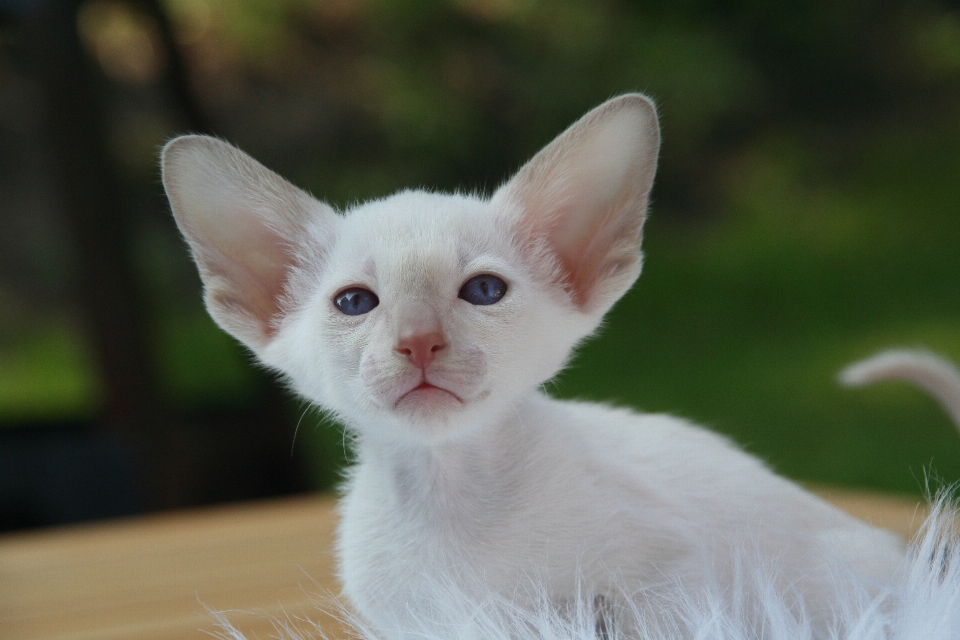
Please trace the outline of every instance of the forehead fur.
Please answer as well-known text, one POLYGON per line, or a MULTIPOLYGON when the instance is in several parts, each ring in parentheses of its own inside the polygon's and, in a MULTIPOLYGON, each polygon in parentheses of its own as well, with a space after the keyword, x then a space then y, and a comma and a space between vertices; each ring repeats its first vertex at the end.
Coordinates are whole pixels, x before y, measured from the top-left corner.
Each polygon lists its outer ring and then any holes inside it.
MULTIPOLYGON (((369 203, 347 212, 337 251, 337 258, 352 263, 354 269, 359 262, 369 269, 371 261, 388 263, 391 269, 416 269, 428 264, 460 269, 485 254, 502 255, 506 235, 493 212, 489 202, 475 197, 432 193, 421 191, 405 191, 385 199, 369 203)), ((380 272, 385 265, 372 265, 380 272)))

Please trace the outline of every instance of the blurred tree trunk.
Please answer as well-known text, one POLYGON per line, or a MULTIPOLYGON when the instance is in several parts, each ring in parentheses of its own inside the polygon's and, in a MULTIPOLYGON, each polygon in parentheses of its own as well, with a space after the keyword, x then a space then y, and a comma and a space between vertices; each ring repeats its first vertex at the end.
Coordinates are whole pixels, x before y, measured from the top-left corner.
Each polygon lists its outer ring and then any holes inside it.
MULTIPOLYGON (((264 374, 256 405, 244 413, 245 420, 234 418, 234 427, 242 428, 241 423, 247 422, 254 436, 235 452, 235 474, 218 470, 218 465, 223 462, 221 454, 222 446, 215 441, 204 448, 202 471, 204 496, 219 495, 231 500, 229 488, 218 489, 217 485, 229 478, 236 485, 235 490, 244 485, 244 481, 258 476, 254 484, 246 488, 246 498, 308 490, 309 486, 304 461, 293 446, 296 429, 287 412, 287 396, 277 381, 264 374)), ((177 43, 175 31, 159 0, 138 0, 155 22, 167 57, 166 82, 184 121, 192 133, 218 135, 203 110, 191 85, 187 65, 177 43)), ((231 437, 228 430, 224 436, 231 437)))
MULTIPOLYGON (((82 0, 39 0, 29 9, 23 27, 32 71, 44 90, 49 151, 66 221, 73 242, 75 301, 88 342, 92 345, 106 393, 106 405, 101 427, 134 453, 134 463, 140 472, 142 507, 152 510, 223 500, 232 500, 302 491, 308 488, 301 458, 290 455, 294 428, 287 414, 283 392, 274 381, 266 379, 253 405, 219 418, 177 417, 159 398, 150 349, 148 316, 131 257, 131 209, 107 146, 106 85, 80 44, 76 19, 82 0)), ((156 22, 167 52, 167 82, 181 116, 193 132, 213 133, 189 84, 186 66, 176 47, 173 29, 157 0, 140 0, 140 4, 156 22)))
POLYGON ((212 135, 216 135, 208 119, 204 113, 190 85, 188 69, 177 43, 173 26, 167 14, 163 9, 158 0, 141 0, 141 4, 157 26, 158 32, 167 57, 166 78, 172 94, 184 120, 191 132, 212 135))
POLYGON ((158 397, 147 343, 146 316, 128 252, 130 231, 120 185, 106 147, 103 93, 81 47, 75 21, 80 0, 49 0, 35 3, 25 17, 26 40, 32 70, 45 92, 48 147, 74 252, 76 302, 88 340, 93 347, 106 392, 105 429, 132 449, 141 474, 144 506, 151 509, 179 506, 190 502, 189 448, 183 431, 170 421, 158 397))

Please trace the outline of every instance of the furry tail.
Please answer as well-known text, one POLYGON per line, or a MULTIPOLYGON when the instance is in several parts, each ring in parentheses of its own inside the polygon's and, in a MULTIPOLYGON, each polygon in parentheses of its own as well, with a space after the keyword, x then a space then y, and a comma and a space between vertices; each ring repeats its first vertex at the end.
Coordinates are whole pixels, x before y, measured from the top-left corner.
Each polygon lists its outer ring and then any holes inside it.
POLYGON ((951 417, 956 426, 960 431, 960 371, 949 361, 927 352, 914 350, 889 350, 877 354, 867 359, 854 363, 842 371, 839 378, 842 383, 851 386, 862 386, 888 380, 905 380, 918 386, 936 398, 951 417))

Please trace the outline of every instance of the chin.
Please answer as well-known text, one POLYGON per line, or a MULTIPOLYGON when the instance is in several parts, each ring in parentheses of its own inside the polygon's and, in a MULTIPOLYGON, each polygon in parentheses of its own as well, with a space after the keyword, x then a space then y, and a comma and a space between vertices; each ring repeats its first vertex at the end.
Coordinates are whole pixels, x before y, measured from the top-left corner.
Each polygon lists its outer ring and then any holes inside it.
POLYGON ((438 388, 433 387, 425 389, 418 389, 405 395, 396 404, 393 410, 394 419, 403 426, 410 435, 419 442, 425 445, 434 445, 469 430, 477 420, 477 410, 483 411, 477 404, 477 398, 466 402, 450 392, 438 388))
POLYGON ((465 407, 463 402, 447 393, 441 391, 431 392, 429 398, 413 400, 402 400, 395 409, 395 415, 417 439, 425 444, 435 444, 453 434, 464 422, 465 407))
POLYGON ((472 431, 479 426, 489 423, 492 415, 487 400, 491 395, 491 390, 485 390, 463 399, 454 393, 428 384, 408 392, 388 406, 377 402, 368 408, 373 410, 360 415, 354 414, 354 419, 347 418, 347 422, 362 432, 371 429, 387 436, 399 437, 404 440, 430 447, 472 431))

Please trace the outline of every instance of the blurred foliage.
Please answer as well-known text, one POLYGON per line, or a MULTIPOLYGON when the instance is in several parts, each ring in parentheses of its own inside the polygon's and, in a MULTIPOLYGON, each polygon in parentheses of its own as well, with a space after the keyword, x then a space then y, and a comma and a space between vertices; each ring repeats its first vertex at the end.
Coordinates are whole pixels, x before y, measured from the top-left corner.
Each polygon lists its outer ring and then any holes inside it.
MULTIPOLYGON (((658 100, 664 133, 662 160, 647 237, 647 267, 639 285, 613 313, 606 329, 552 387, 561 395, 590 397, 689 415, 730 434, 797 478, 916 492, 926 464, 953 480, 960 480, 960 441, 929 399, 895 385, 855 392, 837 390, 831 378, 843 364, 885 346, 922 344, 960 360, 960 9, 946 2, 918 1, 592 0, 165 0, 197 96, 217 131, 296 183, 341 208, 409 186, 487 192, 588 108, 617 93, 639 90, 658 100)), ((163 70, 168 63, 149 18, 132 0, 88 0, 77 25, 112 94, 111 147, 143 212, 136 250, 142 280, 152 295, 158 367, 168 395, 183 405, 241 402, 253 379, 244 353, 214 327, 200 308, 198 282, 159 199, 155 165, 157 145, 183 127, 165 92, 163 70)), ((51 276, 33 255, 56 253, 58 238, 0 214, 0 255, 5 256, 0 289, 0 417, 87 411, 97 403, 97 386, 51 276)), ((0 64, 0 135, 20 149, 37 135, 24 104, 31 95, 11 53, 0 64)), ((342 456, 341 433, 306 413, 299 437, 322 459, 317 483, 327 483, 342 456)), ((0 198, 40 217, 55 204, 15 189, 44 187, 16 176, 43 168, 28 162, 9 167, 0 198)))

